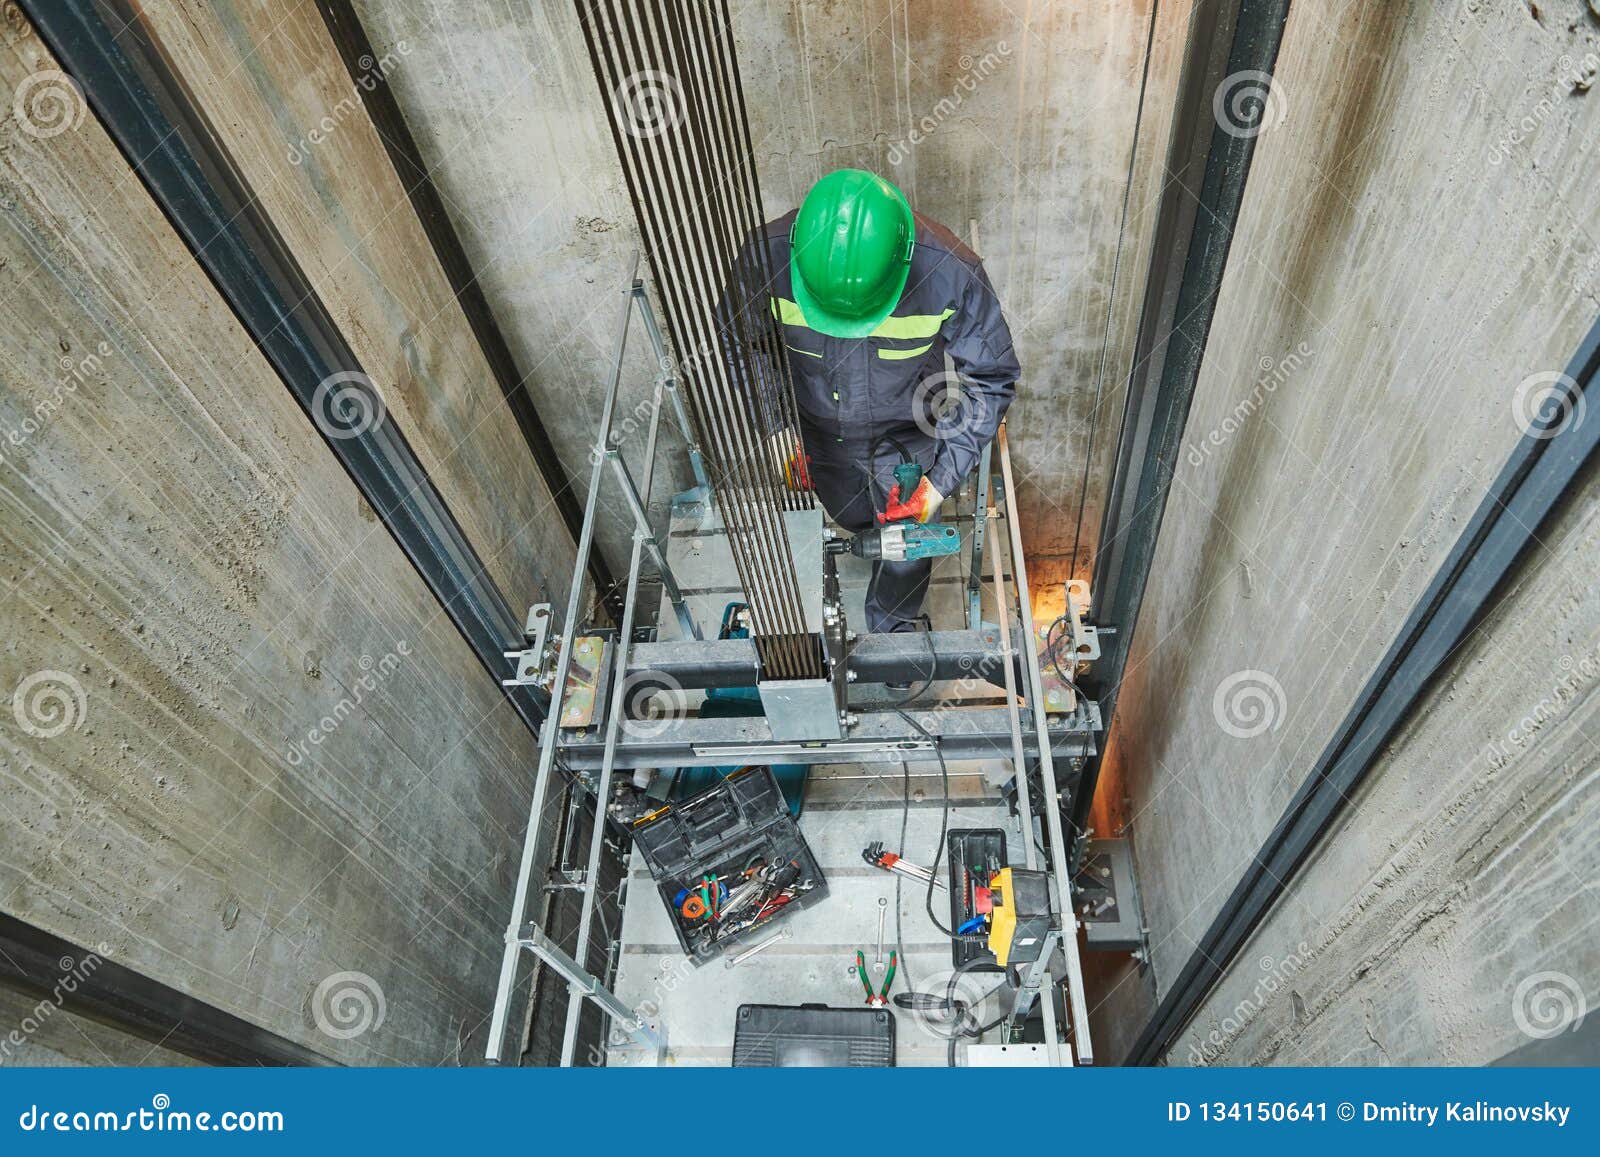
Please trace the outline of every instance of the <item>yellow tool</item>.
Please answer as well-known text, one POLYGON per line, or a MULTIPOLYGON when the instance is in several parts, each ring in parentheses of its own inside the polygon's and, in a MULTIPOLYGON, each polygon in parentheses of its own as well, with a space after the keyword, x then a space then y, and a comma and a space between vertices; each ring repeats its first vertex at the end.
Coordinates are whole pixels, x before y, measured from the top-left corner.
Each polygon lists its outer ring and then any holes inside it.
POLYGON ((1050 925, 1049 889, 1045 872, 1008 868, 995 873, 990 884, 993 904, 987 944, 1002 969, 1012 963, 1028 963, 1038 959, 1050 925))

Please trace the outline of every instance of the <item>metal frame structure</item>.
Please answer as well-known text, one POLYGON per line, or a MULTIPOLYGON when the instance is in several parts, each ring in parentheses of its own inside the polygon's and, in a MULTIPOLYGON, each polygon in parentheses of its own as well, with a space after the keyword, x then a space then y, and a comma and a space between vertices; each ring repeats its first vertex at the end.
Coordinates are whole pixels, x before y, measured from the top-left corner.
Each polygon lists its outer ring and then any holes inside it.
MULTIPOLYGON (((1048 713, 1021 537, 1007 437, 1003 424, 978 481, 972 566, 990 564, 1001 625, 983 624, 969 607, 967 630, 937 632, 912 640, 894 636, 854 635, 845 628, 832 562, 839 544, 824 534, 823 646, 840 704, 838 736, 782 740, 766 718, 651 720, 642 726, 629 718, 629 695, 642 679, 653 676, 669 687, 764 686, 756 649, 748 640, 703 641, 689 620, 660 543, 645 517, 656 470, 663 405, 678 388, 635 257, 629 279, 595 449, 572 586, 553 662, 545 662, 546 615, 530 615, 531 651, 511 652, 519 680, 548 677, 551 697, 487 1047, 491 1062, 503 1057, 523 953, 542 959, 569 983, 561 1060, 573 1063, 582 1006, 592 1001, 647 1054, 662 1055, 666 1029, 617 999, 585 965, 614 776, 618 769, 751 762, 896 762, 908 758, 1009 759, 1015 769, 1027 867, 1038 867, 1034 809, 1039 806, 1059 928, 1052 938, 1064 953, 1072 1051, 1064 1060, 1093 1063, 1062 812, 1069 801, 1057 778, 1057 759, 1079 768, 1095 753, 1099 705, 1083 699, 1068 713, 1048 713), (562 727, 602 484, 608 461, 636 519, 620 630, 600 661, 610 675, 595 684, 607 703, 604 721, 580 730, 562 727), (547 885, 539 876, 547 861, 544 815, 559 771, 577 775, 593 786, 596 810, 585 871, 561 882, 582 892, 577 949, 571 954, 529 918, 529 900, 547 885), (658 358, 640 483, 636 488, 612 432, 630 323, 636 309, 658 358), (992 683, 1005 691, 1002 703, 950 703, 917 721, 900 706, 855 709, 847 704, 848 684, 931 676, 992 683), (673 600, 687 639, 635 644, 641 564, 647 550, 661 567, 663 591, 673 600), (1020 623, 1013 629, 1006 580, 1009 572, 1020 623), (1044 797, 1032 799, 1029 772, 1037 772, 1044 797), (991 493, 1003 496, 1004 511, 988 505, 991 493), (991 524, 1002 517, 1008 526, 1002 538, 991 524), (978 528, 990 530, 986 551, 978 528), (987 476, 998 459, 998 480, 987 476)), ((1048 959, 1025 974, 1009 1029, 1015 1034, 1034 1005, 1041 1004, 1050 1062, 1063 1063, 1054 998, 1037 1000, 1049 987, 1048 959)), ((704 468, 681 405, 673 410, 703 486, 704 468)))

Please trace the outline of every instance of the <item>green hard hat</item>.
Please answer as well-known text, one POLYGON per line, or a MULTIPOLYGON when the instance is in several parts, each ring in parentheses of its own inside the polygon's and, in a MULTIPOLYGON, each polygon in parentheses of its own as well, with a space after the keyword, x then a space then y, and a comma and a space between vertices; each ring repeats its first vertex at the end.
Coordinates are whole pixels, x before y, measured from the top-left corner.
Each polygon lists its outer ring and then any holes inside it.
POLYGON ((909 274, 915 229, 912 211, 901 190, 875 174, 855 169, 839 169, 821 178, 806 195, 792 227, 790 267, 793 293, 808 326, 836 338, 866 337, 890 314, 898 302, 909 274))

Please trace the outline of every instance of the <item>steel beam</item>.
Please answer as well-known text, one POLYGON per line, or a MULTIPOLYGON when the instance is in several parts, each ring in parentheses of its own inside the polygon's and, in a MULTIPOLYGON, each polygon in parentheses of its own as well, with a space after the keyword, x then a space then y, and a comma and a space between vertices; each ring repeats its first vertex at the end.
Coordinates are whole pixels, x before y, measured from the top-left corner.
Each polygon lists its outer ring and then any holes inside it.
MULTIPOLYGON (((765 718, 625 720, 621 725, 616 757, 618 768, 695 766, 739 761, 811 764, 852 762, 891 763, 931 752, 938 741, 948 759, 1009 759, 1012 755, 1012 739, 1007 708, 945 706, 916 716, 933 738, 933 743, 910 727, 896 710, 857 710, 856 721, 843 740, 806 743, 776 741, 765 718)), ((1050 749, 1054 758, 1079 763, 1094 752, 1100 717, 1097 706, 1086 702, 1082 711, 1071 717, 1051 717, 1047 720, 1050 749)), ((602 766, 604 743, 598 735, 565 734, 559 754, 566 765, 577 771, 596 770, 602 766)), ((1030 759, 1038 756, 1038 732, 1024 735, 1025 755, 1030 759)))
MULTIPOLYGON (((1072 896, 1068 848, 1061 817, 1064 803, 1055 770, 1055 757, 1049 734, 1052 722, 1044 710, 1044 691, 1022 538, 1006 423, 1002 420, 996 440, 1004 498, 1012 570, 1025 645, 1023 649, 1027 679, 1027 696, 1034 724, 1043 798, 1040 802, 1050 843, 1051 877, 1055 891, 1056 907, 1063 929, 1061 944, 1066 961, 1068 997, 1073 1031, 1073 1045, 1079 1065, 1092 1065, 1094 1058, 1077 938, 1077 922, 1072 896)), ((1081 702, 1071 718, 1074 722, 1086 714, 1087 702, 1081 702)))
MULTIPOLYGON (((935 680, 971 680, 1004 687, 1005 654, 997 629, 860 635, 850 650, 847 666, 855 683, 920 682, 932 674, 935 680)), ((757 686, 759 670, 755 644, 749 639, 641 643, 631 651, 628 678, 638 681, 653 677, 686 690, 757 686)), ((1021 682, 1021 664, 1014 653, 1011 660, 1014 679, 1021 682)), ((1021 642, 1013 637, 1012 647, 1020 650, 1021 642)))
MULTIPOLYGON (((601 770, 595 790, 595 806, 575 950, 578 961, 586 961, 596 898, 596 888, 607 829, 606 821, 621 720, 624 714, 629 687, 626 677, 629 652, 634 631, 641 563, 650 530, 647 524, 636 526, 633 537, 621 626, 615 650, 615 675, 612 681, 601 770)), ((643 498, 647 503, 654 478, 664 386, 657 378, 647 438, 643 482, 643 498)), ((576 1049, 584 994, 575 987, 569 998, 560 1062, 563 1067, 571 1067, 576 1049)))
POLYGON ((0 913, 0 985, 11 987, 56 1009, 104 1023, 151 1043, 215 1065, 260 1066, 319 1066, 333 1063, 322 1055, 108 958, 102 952, 85 949, 12 916, 0 913))
MULTIPOLYGON (((537 769, 512 912, 505 938, 501 967, 486 1048, 486 1059, 497 1064, 503 1058, 511 1003, 516 986, 534 874, 550 862, 543 838, 543 816, 556 773, 556 751, 561 733, 559 723, 572 656, 574 635, 582 609, 588 558, 593 546, 598 502, 622 374, 623 360, 635 299, 634 291, 638 277, 639 256, 636 251, 631 257, 627 288, 624 292, 612 365, 592 458, 591 475, 562 632, 562 644, 553 676, 549 720, 542 733, 539 765, 537 769)), ((597 824, 603 824, 603 816, 597 816, 597 824)))

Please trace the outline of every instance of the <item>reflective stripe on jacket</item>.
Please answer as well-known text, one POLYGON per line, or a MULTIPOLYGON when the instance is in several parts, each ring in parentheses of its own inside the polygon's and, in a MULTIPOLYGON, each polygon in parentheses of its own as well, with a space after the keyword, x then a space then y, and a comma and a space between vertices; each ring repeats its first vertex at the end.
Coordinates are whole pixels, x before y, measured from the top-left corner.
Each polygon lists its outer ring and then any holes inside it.
MULTIPOLYGON (((1020 370, 1003 312, 978 256, 948 230, 918 214, 911 270, 903 294, 892 313, 865 339, 834 338, 809 327, 790 289, 790 236, 794 211, 763 227, 771 277, 763 291, 736 295, 755 309, 764 298, 779 328, 794 382, 796 403, 808 444, 833 445, 846 456, 865 458, 876 438, 921 430, 938 438, 938 448, 928 480, 943 495, 951 495, 976 466, 983 446, 992 439, 1013 397, 1020 370), (960 385, 960 398, 944 398, 953 383, 943 364, 948 351, 960 385)), ((773 380, 758 348, 752 368, 759 382, 773 380)), ((740 259, 740 269, 756 269, 755 252, 748 244, 740 259)), ((744 381, 739 353, 731 352, 729 363, 736 381, 744 381)), ((767 432, 775 432, 781 423, 765 405, 767 432)), ((729 341, 730 352, 747 348, 729 341)))

